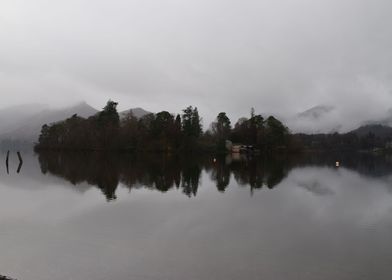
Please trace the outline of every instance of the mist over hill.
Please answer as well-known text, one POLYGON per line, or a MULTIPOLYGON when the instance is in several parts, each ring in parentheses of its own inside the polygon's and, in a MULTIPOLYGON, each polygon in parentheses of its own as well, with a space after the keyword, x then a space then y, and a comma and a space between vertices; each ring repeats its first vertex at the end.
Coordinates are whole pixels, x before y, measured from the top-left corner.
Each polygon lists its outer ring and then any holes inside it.
POLYGON ((122 111, 119 113, 120 117, 121 118, 125 117, 125 116, 131 112, 132 112, 133 115, 138 118, 141 118, 146 115, 152 113, 143 109, 144 108, 136 107, 138 108, 134 108, 127 110, 122 111))
POLYGON ((392 127, 392 108, 388 110, 382 117, 376 118, 363 122, 363 126, 372 125, 378 125, 388 126, 392 127))
MULTIPOLYGON (((87 118, 96 114, 99 111, 85 102, 81 102, 67 108, 54 109, 42 104, 27 104, 5 108, 0 110, 0 141, 9 145, 16 142, 21 143, 24 145, 31 145, 37 141, 43 124, 55 123, 70 117, 75 114, 81 117, 87 118)), ((132 108, 128 110, 125 110, 119 113, 121 118, 126 116, 129 112, 133 113, 135 117, 140 118, 149 113, 151 113, 141 108, 132 108)))
POLYGON ((7 129, 0 129, 0 140, 9 140, 13 141, 15 140, 29 142, 36 142, 40 133, 43 124, 56 122, 64 119, 76 114, 82 117, 88 117, 97 113, 97 110, 84 102, 82 102, 73 106, 61 109, 51 109, 47 107, 36 107, 36 105, 26 105, 16 108, 15 107, 2 110, 0 113, 3 117, 3 126, 7 129), (13 116, 19 116, 16 118, 13 116))
POLYGON ((342 132, 342 130, 347 129, 344 123, 340 122, 339 113, 335 106, 327 105, 323 104, 319 104, 296 114, 285 119, 285 121, 289 127, 292 132, 297 133, 310 133, 308 134, 327 133, 342 132))
POLYGON ((299 118, 306 119, 317 120, 323 117, 329 113, 330 112, 334 110, 334 108, 333 106, 323 105, 318 105, 297 114, 298 119, 299 118))
POLYGON ((14 106, 6 108, 0 110, 0 134, 4 134, 9 132, 20 126, 20 124, 24 122, 28 119, 37 114, 49 108, 47 105, 39 104, 25 104, 23 105, 14 106))
POLYGON ((384 125, 378 124, 375 124, 371 125, 365 125, 358 128, 350 132, 355 134, 360 137, 362 137, 366 136, 370 134, 374 135, 375 137, 384 138, 392 137, 392 127, 384 125))
POLYGON ((354 118, 337 105, 333 106, 324 104, 319 104, 317 105, 293 115, 285 116, 283 119, 293 133, 321 134, 336 133, 347 133, 355 130, 361 127, 366 127, 372 130, 376 130, 377 125, 381 125, 385 127, 392 127, 392 108, 388 110, 379 110, 374 116, 367 119, 368 120, 363 120, 363 118, 354 118))
MULTIPOLYGON (((49 124, 64 120, 75 114, 81 117, 87 118, 96 114, 99 111, 85 102, 81 102, 71 106, 59 109, 52 108, 47 105, 41 104, 27 104, 5 108, 0 110, 0 145, 9 147, 20 146, 20 144, 30 146, 37 142, 43 124, 49 124)), ((285 120, 289 128, 292 133, 324 134, 325 133, 346 133, 350 132, 362 137, 370 133, 381 138, 392 137, 392 110, 387 111, 384 117, 365 122, 354 127, 350 128, 344 125, 344 120, 340 121, 339 115, 335 106, 332 106, 320 104, 298 113, 291 118, 285 120)), ((120 118, 123 118, 131 112, 135 117, 140 118, 150 113, 142 108, 138 107, 119 112, 120 118)))

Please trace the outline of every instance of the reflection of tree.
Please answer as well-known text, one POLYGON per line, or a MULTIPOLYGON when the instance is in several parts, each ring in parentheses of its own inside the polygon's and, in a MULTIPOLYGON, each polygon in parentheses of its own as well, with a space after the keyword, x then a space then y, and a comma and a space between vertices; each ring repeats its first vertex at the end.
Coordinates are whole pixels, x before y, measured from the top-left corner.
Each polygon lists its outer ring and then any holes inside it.
POLYGON ((48 172, 55 175, 63 178, 75 185, 85 181, 89 184, 97 186, 101 190, 108 200, 116 199, 115 193, 119 180, 119 163, 113 155, 98 153, 39 153, 39 159, 41 170, 44 174, 48 172))
POLYGON ((39 153, 39 160, 42 173, 49 173, 65 179, 75 185, 86 182, 99 188, 108 200, 116 199, 116 189, 120 182, 129 189, 138 188, 146 188, 166 192, 172 188, 181 188, 184 194, 196 197, 203 168, 211 174, 211 178, 216 184, 217 190, 224 193, 230 182, 232 172, 238 184, 250 186, 251 190, 264 187, 273 188, 287 175, 287 168, 282 161, 259 158, 245 158, 235 161, 219 159, 214 163, 211 158, 204 158, 192 156, 183 156, 145 155, 141 156, 98 153, 39 153))
POLYGON ((274 159, 276 160, 270 160, 267 165, 266 172, 266 183, 267 187, 271 189, 273 188, 281 182, 287 175, 287 167, 285 167, 284 162, 274 159))
POLYGON ((265 185, 271 189, 280 183, 287 175, 287 169, 288 169, 286 161, 281 159, 267 158, 245 158, 245 159, 238 161, 233 162, 231 165, 231 169, 237 182, 242 185, 249 185, 253 189, 260 189, 265 185))
POLYGON ((39 153, 39 160, 42 173, 49 173, 65 179, 75 185, 84 182, 86 182, 97 187, 101 190, 108 200, 116 199, 115 191, 120 181, 129 189, 143 187, 154 189, 165 192, 173 187, 182 188, 185 194, 189 196, 196 195, 199 183, 201 172, 201 165, 195 160, 186 159, 186 161, 176 157, 158 156, 145 157, 131 156, 122 156, 114 154, 94 153, 51 153, 39 153))
POLYGON ((98 159, 98 160, 102 161, 102 164, 94 164, 94 168, 91 178, 87 179, 87 182, 90 184, 97 185, 102 191, 108 200, 116 199, 115 191, 119 182, 119 171, 115 164, 115 160, 113 158, 104 156, 98 159))
POLYGON ((380 177, 389 176, 392 172, 392 160, 389 155, 364 153, 336 152, 327 152, 329 153, 304 154, 290 159, 293 166, 310 166, 308 165, 317 166, 326 166, 335 168, 335 162, 338 161, 340 162, 340 166, 346 168, 353 170, 363 175, 371 177, 380 177))
POLYGON ((183 188, 183 192, 188 196, 192 196, 192 195, 196 196, 199 184, 200 174, 201 176, 201 170, 200 166, 196 163, 191 161, 185 161, 183 164, 181 187, 183 188))
POLYGON ((163 192, 166 192, 174 186, 179 187, 180 185, 181 171, 178 160, 176 158, 161 156, 154 157, 141 158, 137 157, 130 157, 122 160, 121 181, 130 189, 140 185, 152 189, 156 189, 163 192))
POLYGON ((230 176, 231 172, 230 170, 230 166, 226 164, 223 160, 218 160, 215 165, 215 167, 212 171, 211 178, 212 180, 216 181, 216 186, 219 192, 224 192, 230 182, 230 176))

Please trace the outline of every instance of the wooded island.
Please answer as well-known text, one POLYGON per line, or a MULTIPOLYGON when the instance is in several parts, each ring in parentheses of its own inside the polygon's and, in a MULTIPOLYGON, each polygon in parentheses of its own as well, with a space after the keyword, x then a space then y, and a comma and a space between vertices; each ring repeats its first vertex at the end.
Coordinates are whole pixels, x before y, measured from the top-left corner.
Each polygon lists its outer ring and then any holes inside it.
POLYGON ((252 108, 250 119, 242 118, 232 127, 230 120, 224 112, 219 113, 215 121, 211 125, 210 129, 203 132, 201 120, 197 107, 188 106, 182 113, 175 116, 166 111, 159 112, 155 114, 151 113, 139 118, 135 117, 131 112, 124 117, 120 119, 116 102, 109 100, 103 110, 88 118, 84 118, 74 115, 67 119, 56 123, 43 125, 38 142, 35 146, 36 150, 102 150, 135 151, 175 152, 188 151, 211 151, 226 152, 226 140, 254 147, 256 151, 265 152, 279 150, 287 150, 290 146, 290 136, 288 128, 277 119, 271 116, 266 119, 255 113, 252 108))
POLYGON ((306 134, 292 134, 282 122, 273 116, 264 119, 261 114, 256 114, 252 107, 249 118, 241 118, 233 125, 225 112, 219 113, 214 121, 207 130, 203 131, 202 123, 197 107, 190 106, 184 109, 181 114, 174 115, 165 110, 155 114, 151 113, 138 118, 131 111, 120 118, 116 102, 109 100, 104 108, 93 116, 86 118, 81 117, 76 114, 63 121, 43 125, 38 142, 35 146, 35 150, 74 150, 97 151, 120 151, 137 152, 142 151, 171 153, 186 152, 205 152, 224 153, 236 151, 263 154, 271 154, 279 152, 322 151, 347 151, 392 152, 392 128, 378 124, 363 126, 348 133, 306 134))

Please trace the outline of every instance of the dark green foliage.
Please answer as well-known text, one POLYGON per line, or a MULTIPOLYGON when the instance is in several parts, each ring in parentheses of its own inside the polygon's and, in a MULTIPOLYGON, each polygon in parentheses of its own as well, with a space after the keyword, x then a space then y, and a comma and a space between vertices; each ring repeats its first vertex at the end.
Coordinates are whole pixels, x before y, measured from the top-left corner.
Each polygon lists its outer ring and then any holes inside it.
POLYGON ((156 114, 149 114, 139 119, 134 116, 131 112, 122 118, 121 121, 117 109, 117 103, 113 101, 109 100, 104 108, 94 116, 85 119, 74 115, 66 120, 48 125, 43 125, 36 149, 79 150, 120 150, 135 151, 140 150, 169 152, 183 150, 193 150, 197 145, 202 132, 201 120, 199 116, 197 108, 190 106, 184 110, 183 119, 182 121, 180 114, 175 117, 167 111, 163 111, 156 114))
POLYGON ((288 130, 280 121, 275 118, 271 116, 266 120, 265 127, 265 145, 267 149, 276 147, 279 148, 284 148, 287 146, 288 142, 288 130))
POLYGON ((370 125, 362 127, 349 133, 317 134, 313 135, 299 134, 292 135, 284 124, 273 116, 264 119, 260 114, 256 114, 253 108, 251 109, 250 118, 240 118, 232 129, 230 120, 225 112, 220 112, 212 124, 210 129, 203 133, 202 122, 196 107, 189 106, 183 110, 183 114, 175 116, 166 111, 146 115, 140 119, 135 117, 131 112, 120 119, 117 109, 117 103, 109 100, 104 108, 95 115, 86 119, 75 115, 65 120, 55 123, 43 125, 36 149, 59 150, 111 150, 134 151, 154 151, 166 153, 192 151, 203 151, 223 153, 228 152, 226 145, 228 139, 234 144, 246 145, 248 150, 266 154, 282 151, 298 152, 305 149, 312 150, 334 150, 338 151, 347 150, 384 151, 392 152, 392 128, 379 125, 370 125))
POLYGON ((302 146, 306 149, 311 150, 348 151, 390 151, 392 147, 392 134, 377 134, 370 130, 366 133, 355 133, 361 130, 355 130, 348 133, 339 134, 341 133, 325 134, 315 134, 311 135, 303 134, 299 134, 292 136, 298 139, 302 146))
POLYGON ((183 110, 182 118, 183 148, 186 150, 192 150, 197 149, 198 140, 202 133, 202 130, 201 119, 198 113, 198 109, 195 107, 194 109, 192 106, 188 106, 187 108, 183 110))
POLYGON ((120 126, 119 125, 120 120, 119 115, 117 111, 117 107, 118 103, 111 100, 109 100, 106 105, 101 112, 98 113, 98 124, 103 126, 107 126, 110 125, 116 127, 120 126))
POLYGON ((103 149, 115 149, 118 145, 117 141, 118 141, 120 121, 119 115, 116 108, 118 103, 109 100, 103 110, 97 114, 96 121, 96 128, 95 126, 97 141, 98 139, 98 148, 103 149))
POLYGON ((79 150, 115 150, 138 151, 152 151, 167 152, 204 150, 226 152, 226 141, 230 140, 234 142, 253 146, 264 153, 278 149, 286 149, 289 142, 289 136, 288 129, 276 118, 270 117, 265 121, 261 115, 256 115, 252 109, 250 119, 240 119, 232 130, 230 118, 223 112, 219 113, 211 127, 211 131, 207 131, 203 134, 201 120, 197 108, 190 106, 183 110, 183 114, 175 116, 166 111, 155 114, 148 114, 138 120, 131 112, 120 119, 117 109, 117 103, 109 100, 103 110, 87 119, 74 115, 64 121, 42 126, 41 134, 36 149, 79 150))
POLYGON ((185 136, 188 137, 193 138, 197 138, 201 135, 202 131, 202 129, 201 120, 199 116, 197 107, 193 108, 194 107, 190 106, 183 110, 182 121, 182 128, 185 136))
POLYGON ((235 143, 246 145, 250 145, 261 152, 268 153, 279 150, 289 150, 291 146, 291 137, 288 128, 281 122, 273 116, 268 117, 265 121, 261 115, 255 113, 253 107, 251 110, 251 115, 249 119, 245 118, 239 119, 232 130, 228 139, 235 143))
POLYGON ((222 151, 226 150, 225 145, 225 141, 228 140, 231 132, 231 124, 230 120, 224 112, 222 112, 218 114, 218 115, 215 122, 213 122, 211 126, 212 130, 212 136, 215 138, 217 150, 222 151))

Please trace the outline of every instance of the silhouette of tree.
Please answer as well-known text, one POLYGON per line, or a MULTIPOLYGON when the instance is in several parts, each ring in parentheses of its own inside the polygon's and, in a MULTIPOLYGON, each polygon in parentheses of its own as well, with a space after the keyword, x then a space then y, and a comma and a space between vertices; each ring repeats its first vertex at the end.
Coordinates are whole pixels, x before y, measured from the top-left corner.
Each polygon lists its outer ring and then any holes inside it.
POLYGON ((182 121, 182 128, 185 135, 185 136, 193 138, 198 138, 200 135, 202 131, 201 120, 199 116, 198 111, 196 107, 194 109, 192 106, 188 106, 187 108, 183 110, 182 121))
POLYGON ((218 114, 218 115, 215 122, 212 125, 212 131, 216 140, 217 149, 223 151, 221 150, 225 150, 225 141, 230 138, 229 137, 231 132, 231 124, 230 120, 224 112, 222 112, 218 114))
POLYGON ((266 123, 265 133, 266 135, 266 148, 268 149, 272 149, 276 147, 285 147, 288 143, 288 135, 289 135, 287 127, 286 127, 278 120, 272 116, 271 116, 267 118, 266 123))

